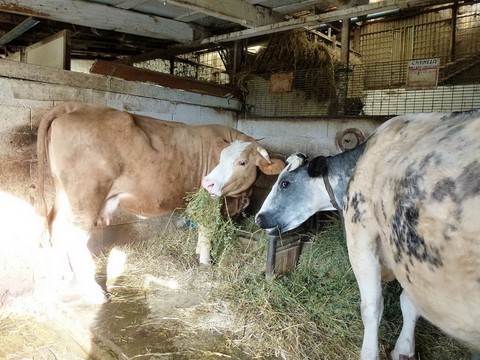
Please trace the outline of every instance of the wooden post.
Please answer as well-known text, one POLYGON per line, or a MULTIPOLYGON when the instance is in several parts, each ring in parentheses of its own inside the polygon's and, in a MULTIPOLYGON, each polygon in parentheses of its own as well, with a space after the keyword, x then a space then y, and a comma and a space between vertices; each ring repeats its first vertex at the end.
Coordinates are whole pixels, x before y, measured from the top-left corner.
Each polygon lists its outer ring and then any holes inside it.
POLYGON ((339 108, 337 114, 340 115, 344 115, 346 111, 346 105, 348 86, 348 79, 349 57, 350 19, 345 17, 342 21, 341 46, 341 59, 342 67, 338 75, 338 85, 337 83, 338 94, 337 95, 339 108))
POLYGON ((451 9, 452 14, 451 25, 451 40, 450 57, 450 61, 453 62, 456 60, 456 32, 457 22, 458 6, 458 2, 454 2, 451 9))

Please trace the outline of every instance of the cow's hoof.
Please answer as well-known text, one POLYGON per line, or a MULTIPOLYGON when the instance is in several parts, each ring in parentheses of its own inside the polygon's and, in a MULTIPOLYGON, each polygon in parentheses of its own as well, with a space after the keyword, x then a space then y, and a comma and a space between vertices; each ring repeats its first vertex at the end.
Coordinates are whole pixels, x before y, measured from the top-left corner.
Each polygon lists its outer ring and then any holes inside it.
POLYGON ((66 303, 70 303, 75 302, 85 303, 95 305, 99 305, 103 304, 108 301, 108 299, 104 291, 100 288, 97 284, 96 286, 83 287, 77 286, 70 286, 60 293, 60 300, 66 303))
POLYGON ((201 266, 208 267, 206 266, 211 266, 212 264, 211 260, 210 259, 206 260, 204 258, 203 262, 201 258, 199 261, 199 265, 201 266))
POLYGON ((211 257, 209 253, 207 254, 197 253, 198 259, 200 265, 211 265, 212 263, 211 257))
POLYGON ((389 358, 391 360, 417 360, 417 358, 415 354, 411 356, 401 354, 397 354, 393 351, 392 351, 389 358))

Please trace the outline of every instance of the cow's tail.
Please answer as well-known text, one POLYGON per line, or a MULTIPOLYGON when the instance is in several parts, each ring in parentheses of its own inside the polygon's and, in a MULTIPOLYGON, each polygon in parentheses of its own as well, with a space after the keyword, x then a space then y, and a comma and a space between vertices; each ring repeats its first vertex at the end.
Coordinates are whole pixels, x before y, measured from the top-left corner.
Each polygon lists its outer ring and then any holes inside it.
POLYGON ((37 180, 37 202, 36 211, 38 215, 44 219, 44 234, 41 241, 42 244, 46 244, 46 239, 50 239, 51 231, 51 219, 49 218, 47 206, 45 198, 45 187, 46 167, 46 163, 48 159, 49 137, 49 130, 53 121, 61 115, 74 111, 76 107, 76 103, 63 103, 53 108, 43 116, 40 122, 37 133, 37 159, 38 163, 37 180))

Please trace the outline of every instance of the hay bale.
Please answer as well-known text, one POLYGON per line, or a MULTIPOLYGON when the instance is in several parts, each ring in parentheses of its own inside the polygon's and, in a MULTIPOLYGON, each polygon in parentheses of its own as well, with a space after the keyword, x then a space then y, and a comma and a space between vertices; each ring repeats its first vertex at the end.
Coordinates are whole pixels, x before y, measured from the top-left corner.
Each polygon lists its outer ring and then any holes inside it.
POLYGON ((321 42, 309 40, 305 31, 301 30, 291 30, 293 31, 282 32, 272 35, 269 39, 268 45, 259 52, 252 63, 247 70, 247 74, 255 74, 267 77, 274 73, 296 71, 293 83, 294 88, 305 92, 306 99, 316 99, 319 101, 328 100, 334 96, 335 92, 335 85, 334 74, 335 66, 338 61, 338 55, 321 42))

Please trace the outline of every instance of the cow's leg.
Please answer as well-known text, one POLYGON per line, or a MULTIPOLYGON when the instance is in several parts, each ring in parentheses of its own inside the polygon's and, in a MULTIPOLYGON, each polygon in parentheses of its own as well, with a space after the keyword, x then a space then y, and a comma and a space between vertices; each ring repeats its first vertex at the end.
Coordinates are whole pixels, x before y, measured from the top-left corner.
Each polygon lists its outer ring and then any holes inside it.
POLYGON ((358 284, 361 296, 361 313, 364 326, 364 335, 361 353, 361 360, 375 360, 379 359, 378 346, 378 330, 383 311, 383 298, 381 292, 381 268, 375 245, 376 236, 373 236, 364 229, 356 226, 352 229, 346 228, 348 249, 350 261, 358 284))
POLYGON ((198 225, 198 240, 196 248, 196 253, 199 258, 199 263, 207 265, 211 263, 211 254, 210 256, 211 248, 211 243, 206 228, 202 225, 198 225))
POLYGON ((404 290, 400 297, 401 307, 403 319, 403 326, 399 338, 398 338, 394 349, 391 353, 391 360, 411 359, 415 359, 415 339, 414 335, 416 322, 419 316, 419 313, 415 305, 404 290))
POLYGON ((80 295, 86 301, 90 303, 99 304, 105 302, 105 295, 99 284, 95 280, 95 264, 87 245, 90 235, 90 231, 96 219, 104 199, 97 195, 107 190, 102 191, 98 187, 94 190, 85 183, 85 189, 96 196, 94 199, 86 197, 89 195, 81 193, 73 199, 67 199, 66 194, 60 191, 57 195, 56 208, 56 216, 53 223, 52 232, 52 238, 55 239, 55 245, 61 249, 62 253, 66 253, 75 282, 74 294, 68 294, 69 297, 80 295))

